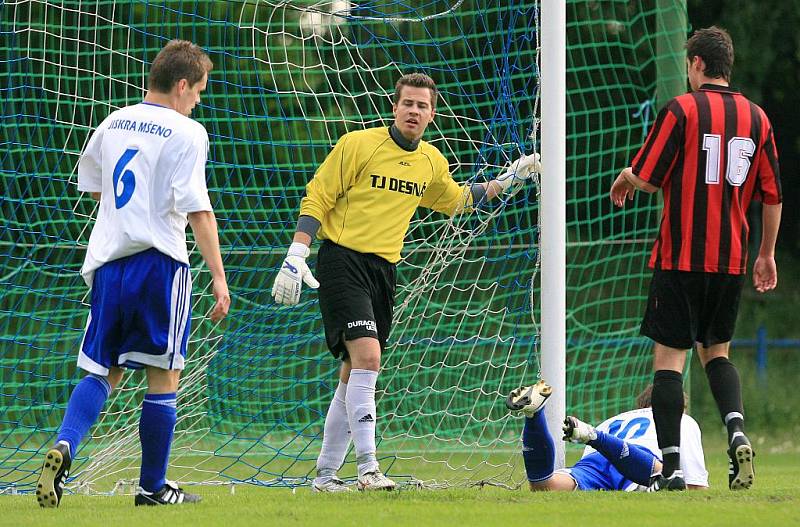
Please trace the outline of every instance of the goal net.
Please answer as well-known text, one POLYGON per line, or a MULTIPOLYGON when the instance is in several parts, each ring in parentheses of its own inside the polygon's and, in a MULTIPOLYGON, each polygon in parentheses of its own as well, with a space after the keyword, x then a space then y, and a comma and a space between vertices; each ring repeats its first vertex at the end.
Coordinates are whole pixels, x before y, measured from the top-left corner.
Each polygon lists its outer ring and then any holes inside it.
MULTIPOLYGON (((202 102, 192 115, 210 132, 209 189, 219 223, 223 256, 233 299, 230 317, 217 326, 204 316, 212 303, 208 274, 192 245, 194 300, 188 359, 178 395, 178 420, 168 476, 182 482, 308 485, 320 447, 324 415, 336 384, 337 361, 325 350, 316 295, 306 291, 295 309, 276 306, 268 293, 291 236, 304 186, 339 136, 348 131, 391 124, 391 93, 399 75, 420 70, 436 79, 441 95, 436 118, 424 137, 448 157, 455 180, 485 181, 495 176, 509 160, 538 148, 539 65, 539 4, 530 1, 434 0, 419 3, 384 0, 187 2, 10 0, 0 4, 0 128, 0 487, 1 491, 32 490, 42 451, 53 442, 72 388, 83 375, 74 365, 88 310, 88 291, 78 274, 96 211, 95 201, 77 191, 77 160, 93 130, 112 110, 142 100, 150 62, 168 39, 191 39, 205 49, 215 64, 202 102)), ((539 370, 539 310, 538 181, 516 195, 451 219, 422 209, 413 221, 399 268, 394 326, 378 385, 378 451, 384 471, 403 482, 431 485, 518 484, 520 421, 509 416, 502 401, 513 387, 536 380, 539 370)), ((655 207, 612 213, 607 197, 610 182, 641 141, 655 111, 657 59, 679 57, 680 48, 658 47, 685 28, 659 28, 664 13, 683 12, 679 2, 665 8, 568 1, 568 97, 567 408, 590 421, 627 408, 633 395, 648 381, 649 357, 637 331, 647 275, 644 262, 656 225, 655 207)), ((127 491, 139 475, 138 417, 145 386, 142 373, 128 373, 77 453, 68 487, 89 492, 127 491)), ((352 478, 356 468, 350 455, 341 474, 352 478)))

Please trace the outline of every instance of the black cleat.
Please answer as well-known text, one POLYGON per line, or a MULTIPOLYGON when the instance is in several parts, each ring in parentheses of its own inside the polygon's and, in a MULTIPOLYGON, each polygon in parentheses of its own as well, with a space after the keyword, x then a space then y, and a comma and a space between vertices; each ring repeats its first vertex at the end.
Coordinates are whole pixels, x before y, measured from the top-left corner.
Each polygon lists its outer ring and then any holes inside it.
POLYGON ((730 490, 744 490, 748 489, 753 485, 755 477, 754 464, 754 460, 755 454, 747 437, 742 434, 735 437, 731 443, 728 451, 729 461, 729 486, 730 490))
POLYGON ((687 487, 681 470, 676 470, 668 477, 658 474, 651 478, 651 483, 646 492, 673 491, 684 491, 687 487))
POLYGON ((160 491, 153 493, 149 493, 140 488, 135 497, 135 506, 146 505, 144 506, 167 505, 174 505, 186 503, 196 503, 201 501, 200 496, 186 492, 174 482, 167 480, 165 484, 160 491))
POLYGON ((63 443, 58 443, 47 451, 40 475, 37 483, 36 494, 37 500, 40 506, 44 508, 55 508, 59 506, 62 496, 65 482, 69 475, 69 471, 71 466, 71 457, 69 451, 69 447, 63 443))

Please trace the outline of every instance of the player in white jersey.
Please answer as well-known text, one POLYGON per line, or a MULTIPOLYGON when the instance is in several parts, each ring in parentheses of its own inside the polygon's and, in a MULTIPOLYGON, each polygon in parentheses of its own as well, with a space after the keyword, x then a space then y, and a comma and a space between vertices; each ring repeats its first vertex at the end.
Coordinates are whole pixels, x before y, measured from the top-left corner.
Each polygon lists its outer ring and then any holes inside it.
POLYGON ((200 501, 198 496, 187 493, 165 477, 176 419, 176 391, 185 356, 191 317, 191 285, 185 230, 189 224, 211 275, 215 304, 209 316, 217 322, 228 314, 230 299, 221 257, 216 222, 204 180, 209 138, 203 126, 189 117, 207 83, 213 65, 202 49, 188 41, 172 40, 158 53, 151 67, 145 101, 111 113, 94 132, 83 153, 78 166, 78 189, 100 200, 97 219, 91 234, 81 275, 91 288, 91 307, 77 365, 88 372, 73 390, 54 446, 47 451, 36 490, 37 500, 42 507, 58 507, 77 446, 97 419, 111 391, 120 382, 124 368, 146 369, 148 387, 142 407, 139 430, 142 452, 141 471, 135 505, 159 505, 200 501))
MULTIPOLYGON (((554 471, 555 447, 542 410, 553 389, 541 380, 536 385, 516 389, 509 395, 506 404, 511 410, 522 412, 526 417, 522 438, 524 463, 531 491, 580 490, 617 490, 628 491, 683 490, 670 488, 670 481, 661 476, 662 463, 650 403, 651 385, 637 397, 637 409, 617 415, 594 427, 571 416, 565 419, 563 430, 565 440, 587 445, 580 460, 571 467, 554 471)), ((681 424, 682 445, 686 449, 681 458, 681 468, 686 485, 692 489, 708 488, 708 474, 705 467, 700 428, 694 419, 684 413, 681 424)))

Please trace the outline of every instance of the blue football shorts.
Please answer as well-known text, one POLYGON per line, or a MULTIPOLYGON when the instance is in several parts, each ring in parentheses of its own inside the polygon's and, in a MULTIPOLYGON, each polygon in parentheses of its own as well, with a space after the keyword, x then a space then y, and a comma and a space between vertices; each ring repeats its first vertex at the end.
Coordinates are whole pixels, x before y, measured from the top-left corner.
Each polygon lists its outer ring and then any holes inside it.
POLYGON ((637 487, 638 485, 624 477, 608 460, 599 453, 594 452, 582 458, 571 467, 558 471, 567 474, 574 479, 577 484, 577 490, 628 490, 637 487))
POLYGON ((183 370, 191 319, 191 279, 188 265, 177 261, 155 249, 148 250, 106 263, 96 270, 91 293, 91 307, 77 365, 90 373, 106 376, 112 366, 131 368, 153 366, 167 370, 183 370))

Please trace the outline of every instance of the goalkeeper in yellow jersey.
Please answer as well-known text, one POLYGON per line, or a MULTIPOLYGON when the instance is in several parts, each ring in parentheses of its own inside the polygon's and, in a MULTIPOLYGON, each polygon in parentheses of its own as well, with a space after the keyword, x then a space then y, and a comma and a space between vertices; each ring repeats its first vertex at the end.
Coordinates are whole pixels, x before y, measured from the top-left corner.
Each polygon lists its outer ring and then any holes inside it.
POLYGON ((519 185, 540 169, 539 154, 519 157, 499 178, 487 183, 457 184, 450 175, 447 161, 438 149, 421 139, 434 117, 438 94, 434 81, 427 75, 414 72, 397 80, 393 101, 394 124, 390 127, 377 127, 348 133, 342 136, 306 187, 292 244, 275 280, 272 292, 276 302, 292 306, 299 301, 302 282, 318 291, 327 347, 342 363, 339 382, 325 420, 323 442, 313 486, 315 491, 334 492, 351 490, 337 476, 352 438, 357 458, 359 490, 392 490, 396 484, 381 472, 376 456, 375 436, 376 422, 375 388, 383 352, 391 329, 396 282, 396 263, 400 260, 403 241, 414 213, 419 206, 454 215, 469 209, 478 202, 493 198, 519 185), (305 261, 315 236, 322 240, 318 255, 315 279, 305 261))

